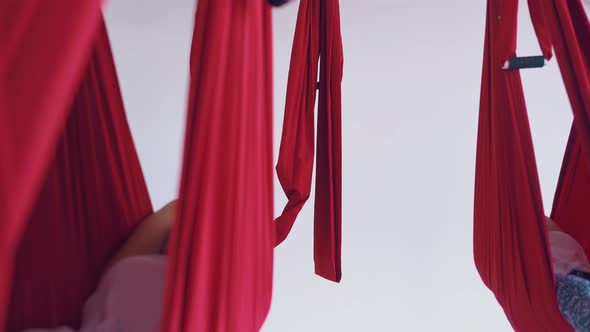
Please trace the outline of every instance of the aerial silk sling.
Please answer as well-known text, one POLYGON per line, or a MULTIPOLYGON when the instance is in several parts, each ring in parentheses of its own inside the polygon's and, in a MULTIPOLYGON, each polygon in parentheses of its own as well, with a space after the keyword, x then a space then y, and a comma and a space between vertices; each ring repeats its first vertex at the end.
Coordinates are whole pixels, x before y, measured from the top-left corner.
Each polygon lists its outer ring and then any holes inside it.
MULTIPOLYGON (((474 256, 477 269, 486 286, 494 293, 515 331, 574 331, 561 316, 557 305, 555 284, 539 183, 523 91, 519 72, 502 70, 502 64, 516 54, 516 22, 518 1, 488 0, 477 148, 474 217, 474 256)), ((590 209, 588 205, 590 182, 587 160, 590 156, 590 58, 590 26, 580 0, 546 0, 542 1, 529 1, 533 23, 545 58, 550 59, 552 44, 574 113, 574 123, 565 155, 552 213, 554 220, 581 243, 588 254, 590 247, 590 209)))
POLYGON ((75 94, 65 126, 58 143, 54 158, 47 173, 16 254, 12 300, 9 311, 8 330, 33 326, 37 327, 52 326, 57 323, 76 326, 81 315, 81 305, 93 290, 108 260, 136 223, 151 212, 151 204, 127 124, 105 27, 102 21, 89 62, 75 94), (67 317, 66 321, 53 321, 57 317, 67 317))
MULTIPOLYGON (((3 330, 12 286, 14 257, 22 234, 25 229, 54 153, 58 138, 65 122, 74 90, 72 86, 77 84, 90 51, 90 46, 97 29, 100 16, 100 1, 83 1, 62 0, 54 3, 26 1, 0 1, 0 14, 2 25, 0 29, 0 213, 0 319, 0 330, 3 330), (66 12, 60 8, 70 8, 66 12), (40 47, 43 53, 40 58, 40 47)), ((30 315, 43 319, 43 308, 29 307, 30 315)), ((12 317, 7 329, 19 328, 14 322, 22 317, 12 317)), ((27 309, 15 308, 14 313, 27 309)), ((59 317, 67 322, 69 317, 59 317)))
MULTIPOLYGON (((106 31, 100 12, 101 1, 62 1, 58 4, 35 1, 3 1, 0 5, 2 20, 0 63, 0 314, 0 331, 12 332, 31 327, 78 326, 82 304, 95 287, 108 259, 140 221, 152 211, 144 180, 126 120, 106 31)), ((256 331, 261 325, 269 307, 272 281, 272 248, 274 241, 272 230, 272 85, 270 12, 264 1, 199 1, 191 61, 191 84, 178 219, 172 233, 170 263, 162 331, 256 331)))
POLYGON ((276 168, 279 180, 289 201, 282 213, 276 220, 277 245, 285 240, 293 226, 297 216, 310 196, 314 157, 314 111, 316 100, 316 88, 319 89, 317 128, 317 147, 315 204, 314 217, 314 252, 315 270, 317 274, 327 279, 338 282, 341 278, 341 200, 342 192, 341 101, 341 86, 343 63, 343 55, 338 0, 301 0, 296 27, 289 74, 283 129, 278 162, 276 168), (318 64, 320 68, 318 82, 318 64))
POLYGON ((272 128, 272 33, 270 7, 263 1, 223 0, 198 0, 190 62, 190 91, 178 220, 174 226, 171 238, 169 268, 162 331, 217 331, 222 332, 259 331, 269 310, 272 290, 273 252, 274 234, 272 230, 273 211, 272 128))

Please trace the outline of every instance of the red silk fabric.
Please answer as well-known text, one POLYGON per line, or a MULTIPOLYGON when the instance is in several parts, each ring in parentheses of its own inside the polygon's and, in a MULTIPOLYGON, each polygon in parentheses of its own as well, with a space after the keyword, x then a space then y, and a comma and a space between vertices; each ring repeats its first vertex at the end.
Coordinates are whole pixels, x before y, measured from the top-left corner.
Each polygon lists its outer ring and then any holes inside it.
MULTIPOLYGON (((46 5, 33 1, 24 2, 8 1, 0 3, 2 15, 9 14, 8 31, 2 30, 2 57, 0 61, 1 148, 0 187, 0 264, 4 267, 0 274, 0 323, 9 314, 7 323, 0 325, 0 330, 16 331, 29 327, 78 326, 82 304, 94 288, 106 261, 138 222, 151 211, 150 202, 124 113, 105 28, 100 23, 100 2, 69 3, 46 5), (12 263, 15 256, 16 262, 13 277, 12 263), (63 13, 62 6, 72 9, 63 13), (12 286, 12 301, 8 306, 12 286)), ((264 2, 227 1, 199 1, 191 61, 191 91, 179 216, 172 238, 168 290, 163 331, 258 331, 269 309, 272 287, 272 255, 274 239, 272 226, 272 57, 270 7, 264 2)))
POLYGON ((559 183, 553 204, 552 218, 558 222, 563 229, 574 237, 582 246, 588 255, 590 251, 590 206, 589 202, 590 192, 590 171, 588 161, 590 157, 590 42, 590 25, 581 1, 554 1, 548 18, 554 42, 555 52, 574 114, 574 121, 562 167, 559 183))
POLYGON ((318 275, 333 281, 341 281, 341 197, 342 193, 341 176, 342 151, 341 140, 341 85, 343 65, 343 55, 340 25, 339 2, 335 0, 301 0, 293 45, 289 75, 283 129, 278 162, 276 169, 283 190, 287 196, 288 202, 281 215, 276 220, 277 245, 286 239, 298 214, 310 196, 314 155, 314 111, 316 99, 316 84, 319 66, 319 92, 317 130, 316 182, 314 221, 314 250, 315 270, 318 275))
POLYGON ((4 327, 11 287, 14 255, 53 155, 58 137, 65 123, 70 102, 83 69, 100 19, 100 1, 94 0, 88 1, 60 0, 56 2, 7 0, 0 2, 0 197, 0 302, 0 332, 4 327))
MULTIPOLYGON (((15 257, 14 275, 7 327, 7 331, 19 331, 25 328, 38 327, 54 327, 62 325, 78 326, 83 304, 94 289, 108 260, 136 224, 151 211, 151 204, 125 115, 112 56, 104 24, 100 23, 97 36, 92 38, 94 44, 89 60, 70 106, 64 131, 58 140, 54 156, 37 197, 15 257)), ((25 151, 35 151, 36 147, 28 147, 25 151)), ((56 109, 53 114, 59 114, 56 109)))
POLYGON ((259 331, 268 312, 272 293, 273 251, 274 237, 272 230, 273 213, 272 144, 272 68, 271 19, 270 6, 264 1, 222 0, 199 0, 197 9, 191 54, 191 75, 184 156, 178 213, 171 237, 168 276, 161 331, 238 332, 259 331))
MULTIPOLYGON (((488 0, 477 151, 474 217, 474 253, 476 266, 484 282, 492 291, 503 308, 513 328, 517 331, 574 331, 563 319, 557 306, 553 273, 544 222, 544 214, 532 142, 519 71, 503 71, 500 64, 516 54, 516 14, 519 3, 515 0, 508 1, 488 0)), ((578 0, 546 0, 531 7, 531 14, 543 53, 547 58, 551 55, 549 45, 553 44, 556 55, 574 112, 574 126, 566 154, 554 205, 554 218, 588 249, 590 236, 587 229, 588 206, 589 186, 582 186, 588 182, 588 170, 585 161, 590 155, 583 153, 585 147, 590 147, 585 123, 589 110, 588 61, 590 53, 582 41, 588 37, 588 21, 582 11, 574 12, 582 7, 578 0)))

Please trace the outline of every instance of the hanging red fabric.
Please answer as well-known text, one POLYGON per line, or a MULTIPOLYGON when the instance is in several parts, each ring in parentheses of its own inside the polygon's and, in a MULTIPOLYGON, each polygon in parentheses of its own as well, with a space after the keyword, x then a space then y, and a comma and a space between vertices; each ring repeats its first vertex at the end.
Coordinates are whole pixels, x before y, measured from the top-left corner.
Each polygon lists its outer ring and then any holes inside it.
POLYGON ((590 256, 590 205, 587 200, 590 195, 590 171, 588 161, 590 157, 590 43, 590 24, 581 1, 569 1, 557 0, 546 2, 549 9, 547 18, 554 43, 555 52, 573 111, 574 115, 574 121, 562 167, 559 183, 553 204, 552 218, 558 222, 561 228, 573 236, 582 246, 590 256))
POLYGON ((105 25, 100 23, 90 58, 74 96, 64 131, 60 136, 55 153, 27 223, 15 257, 14 277, 7 326, 9 332, 35 327, 78 326, 84 302, 94 290, 108 260, 136 224, 151 212, 151 204, 125 115, 105 25))
POLYGON ((53 2, 37 1, 0 1, 1 26, 0 31, 0 222, 0 264, 3 268, 0 273, 0 332, 3 328, 12 276, 12 263, 17 244, 26 224, 26 221, 53 153, 58 135, 65 122, 68 104, 75 90, 75 84, 79 78, 89 51, 92 39, 99 22, 101 1, 96 0, 86 1, 62 0, 53 2))
MULTIPOLYGON (((8 328, 10 332, 33 326, 76 325, 83 301, 92 290, 106 260, 135 224, 152 210, 125 119, 105 29, 101 27, 96 48, 73 105, 72 111, 49 172, 45 171, 55 149, 56 141, 67 116, 67 109, 88 51, 83 46, 91 46, 93 24, 73 29, 76 39, 61 30, 63 22, 58 22, 55 30, 63 34, 64 40, 32 30, 63 47, 56 47, 67 62, 51 63, 53 52, 45 62, 32 64, 30 55, 43 44, 31 35, 13 39, 31 47, 6 54, 18 54, 23 63, 19 66, 16 58, 2 58, 1 68, 15 83, 8 92, 2 91, 0 101, 5 109, 1 112, 4 138, 23 137, 21 145, 2 143, 2 180, 17 176, 15 182, 2 182, 2 198, 18 197, 17 209, 1 209, 3 221, 0 242, 4 245, 0 262, 10 267, 21 232, 25 233, 19 245, 8 328), (25 82, 38 89, 38 99, 24 99, 25 82), (34 69, 45 69, 38 72, 46 86, 34 80, 34 69), (27 145, 31 136, 38 145, 27 145), (47 158, 44 168, 38 158, 47 158), (10 113, 21 108, 26 113, 10 113), (16 135, 12 126, 23 131, 16 135), (31 219, 25 230, 27 215, 31 219), (25 119, 21 114, 35 116, 25 119)), ((173 230, 163 331, 258 331, 269 309, 272 288, 272 252, 274 237, 272 226, 272 63, 270 8, 263 2, 225 1, 199 1, 191 62, 191 92, 178 220, 173 230)), ((1 272, 1 309, 5 309, 12 272, 7 268, 1 272)), ((98 26, 99 10, 95 22, 72 6, 72 12, 98 26)), ((9 89, 4 74, 0 86, 9 89)), ((47 16, 51 11, 45 7, 40 13, 47 16)))
POLYGON ((559 224, 560 228, 575 238, 585 250, 586 254, 590 257, 590 226, 588 222, 590 219, 590 204, 588 204, 588 197, 590 197, 590 170, 586 160, 588 159, 582 152, 581 141, 576 132, 575 128, 572 128, 562 166, 558 185, 554 199, 551 218, 559 224))
POLYGON ((224 332, 254 332, 260 329, 269 310, 272 292, 273 249, 274 237, 272 230, 273 204, 272 159, 272 32, 270 7, 265 1, 223 0, 200 0, 197 7, 191 55, 191 75, 183 167, 177 217, 171 236, 169 264, 162 326, 161 331, 224 332))
MULTIPOLYGON (((474 218, 474 253, 476 266, 485 284, 493 291, 504 310, 513 328, 517 331, 574 331, 563 319, 557 306, 552 265, 547 242, 543 208, 530 131, 519 72, 501 70, 501 64, 516 53, 516 16, 518 1, 488 0, 486 34, 480 106, 476 170, 474 218)), ((568 83, 568 76, 587 75, 587 69, 578 61, 567 69, 563 65, 575 59, 589 58, 590 54, 581 48, 582 40, 574 36, 584 35, 589 23, 585 17, 571 15, 572 5, 580 0, 568 1, 570 8, 566 10, 566 0, 548 0, 541 6, 531 7, 531 14, 541 46, 546 57, 550 54, 548 46, 552 42, 555 46, 555 51, 575 113, 577 103, 571 96, 590 96, 590 92, 585 85, 578 86, 568 83), (557 33, 560 24, 572 27, 564 33, 557 33), (574 53, 566 55, 563 46, 565 41, 574 53)), ((583 126, 576 124, 576 132, 572 132, 554 206, 558 221, 564 216, 583 215, 585 210, 578 210, 583 199, 586 203, 590 187, 581 188, 574 180, 572 170, 579 170, 585 166, 579 149, 583 145, 590 144, 590 140, 575 140, 579 131, 583 126), (576 192, 570 191, 575 184, 576 192)), ((586 183, 587 173, 587 168, 580 173, 581 184, 586 183)), ((576 115, 575 123, 584 118, 576 115)))
POLYGON ((314 113, 318 68, 320 64, 318 115, 315 206, 314 215, 314 250, 315 270, 318 275, 333 281, 339 282, 341 277, 341 165, 342 158, 341 135, 341 85, 343 65, 343 53, 338 0, 301 0, 293 45, 289 75, 283 129, 279 157, 276 169, 281 185, 289 201, 280 216, 276 219, 277 245, 286 239, 301 209, 310 196, 314 155, 314 113))

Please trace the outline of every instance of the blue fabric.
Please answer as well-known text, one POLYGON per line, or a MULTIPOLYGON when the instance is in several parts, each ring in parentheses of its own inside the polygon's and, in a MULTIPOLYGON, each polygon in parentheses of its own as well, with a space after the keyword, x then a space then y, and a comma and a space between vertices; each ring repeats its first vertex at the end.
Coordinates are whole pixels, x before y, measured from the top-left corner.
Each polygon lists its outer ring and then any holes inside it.
POLYGON ((576 332, 590 332, 590 281, 581 277, 569 274, 570 275, 557 275, 556 279, 557 283, 557 293, 560 310, 565 319, 575 328, 576 332))

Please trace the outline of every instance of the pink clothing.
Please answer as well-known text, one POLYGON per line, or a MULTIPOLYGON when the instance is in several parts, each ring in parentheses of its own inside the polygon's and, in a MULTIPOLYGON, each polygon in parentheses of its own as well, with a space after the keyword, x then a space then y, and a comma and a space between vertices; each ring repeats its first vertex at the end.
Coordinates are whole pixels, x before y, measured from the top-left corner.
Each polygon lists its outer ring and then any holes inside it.
MULTIPOLYGON (((83 316, 82 326, 79 332, 153 332, 159 331, 164 282, 166 269, 166 256, 134 256, 122 260, 116 264, 105 273, 96 291, 85 304, 83 316)), ((39 329, 27 330, 23 332, 74 332, 71 328, 64 327, 57 329, 39 329)))
POLYGON ((590 265, 583 249, 575 239, 566 233, 559 231, 550 231, 548 235, 551 251, 554 269, 554 273, 560 275, 566 275, 574 269, 580 270, 586 272, 590 272, 590 265))

